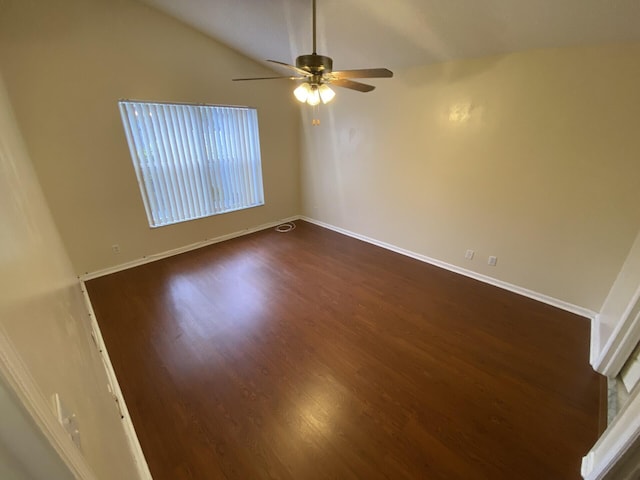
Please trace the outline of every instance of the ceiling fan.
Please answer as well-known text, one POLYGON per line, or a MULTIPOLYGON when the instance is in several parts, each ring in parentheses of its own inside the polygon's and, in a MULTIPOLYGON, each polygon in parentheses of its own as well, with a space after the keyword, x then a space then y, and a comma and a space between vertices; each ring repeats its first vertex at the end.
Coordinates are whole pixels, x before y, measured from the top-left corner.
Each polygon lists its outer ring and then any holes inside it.
POLYGON ((393 76, 393 72, 385 68, 358 69, 352 70, 333 71, 333 61, 331 57, 316 54, 316 0, 312 0, 313 53, 296 57, 296 66, 274 60, 266 60, 295 72, 297 76, 286 76, 243 78, 232 79, 236 81, 278 79, 288 79, 302 82, 293 92, 298 101, 314 106, 321 102, 325 104, 331 101, 336 93, 330 88, 329 84, 365 93, 374 90, 374 86, 351 80, 353 78, 388 78, 393 76))

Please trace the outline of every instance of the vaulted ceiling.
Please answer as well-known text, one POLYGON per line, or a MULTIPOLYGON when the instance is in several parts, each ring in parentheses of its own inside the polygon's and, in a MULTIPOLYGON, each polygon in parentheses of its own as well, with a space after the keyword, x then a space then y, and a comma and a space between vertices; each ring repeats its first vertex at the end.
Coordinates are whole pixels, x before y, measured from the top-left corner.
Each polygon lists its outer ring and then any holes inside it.
MULTIPOLYGON (((615 43, 640 42, 640 0, 318 0, 318 53, 333 56, 335 69, 385 66, 394 69, 427 64, 452 59, 467 58, 549 47, 582 46, 615 43)), ((256 60, 274 59, 292 63, 297 55, 311 53, 311 0, 141 0, 175 17, 256 60)))

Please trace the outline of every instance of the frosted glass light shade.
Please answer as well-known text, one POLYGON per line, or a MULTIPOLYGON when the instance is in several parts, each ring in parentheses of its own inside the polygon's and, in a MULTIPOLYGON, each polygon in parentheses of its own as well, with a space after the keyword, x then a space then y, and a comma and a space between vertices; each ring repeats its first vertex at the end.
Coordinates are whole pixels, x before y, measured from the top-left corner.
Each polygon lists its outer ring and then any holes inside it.
POLYGON ((309 88, 311 89, 307 98, 307 103, 312 106, 318 105, 320 102, 320 96, 318 88, 315 84, 309 88))
POLYGON ((318 85, 305 82, 299 85, 293 92, 295 97, 299 102, 308 104, 312 106, 318 105, 321 101, 325 104, 329 103, 335 96, 335 93, 328 85, 324 84, 318 85))
POLYGON ((323 84, 318 87, 319 94, 323 103, 326 104, 330 102, 335 96, 335 92, 327 85, 323 84))
POLYGON ((306 102, 308 98, 311 91, 311 86, 307 83, 303 83, 297 87, 294 91, 294 95, 298 101, 302 103, 306 102))

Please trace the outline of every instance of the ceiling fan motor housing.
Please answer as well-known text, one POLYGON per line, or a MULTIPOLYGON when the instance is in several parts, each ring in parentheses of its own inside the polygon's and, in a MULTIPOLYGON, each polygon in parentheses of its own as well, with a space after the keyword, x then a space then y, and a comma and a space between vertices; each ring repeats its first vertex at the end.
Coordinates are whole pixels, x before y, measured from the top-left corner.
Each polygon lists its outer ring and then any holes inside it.
POLYGON ((333 62, 331 58, 326 56, 315 54, 310 54, 308 55, 302 55, 296 58, 296 66, 310 72, 315 75, 326 73, 331 73, 333 62))
POLYGON ((324 103, 329 102, 335 93, 326 84, 331 84, 341 87, 365 93, 374 90, 374 86, 351 80, 351 78, 388 78, 393 76, 392 72, 385 68, 356 69, 333 72, 333 60, 327 56, 316 54, 316 0, 312 0, 312 20, 313 32, 312 36, 313 53, 296 57, 296 67, 281 61, 271 60, 267 61, 296 72, 297 77, 292 75, 276 77, 240 78, 232 80, 249 80, 286 79, 302 82, 294 92, 299 101, 303 102, 307 101, 307 97, 312 94, 314 103, 306 102, 314 106, 320 101, 319 96, 324 103))

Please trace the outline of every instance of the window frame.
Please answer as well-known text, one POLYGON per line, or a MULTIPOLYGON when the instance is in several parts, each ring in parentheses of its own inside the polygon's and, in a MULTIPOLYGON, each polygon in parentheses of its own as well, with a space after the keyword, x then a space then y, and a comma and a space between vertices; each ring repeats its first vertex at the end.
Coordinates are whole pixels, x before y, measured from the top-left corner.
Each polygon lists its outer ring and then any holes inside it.
POLYGON ((134 170, 150 228, 156 228, 265 205, 258 112, 256 108, 247 106, 120 99, 118 104, 134 170), (138 119, 138 109, 152 117, 154 112, 158 113, 155 119, 138 119), (198 213, 193 213, 195 203, 198 213))

